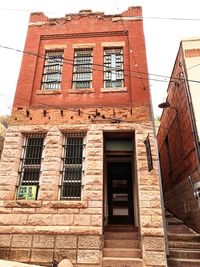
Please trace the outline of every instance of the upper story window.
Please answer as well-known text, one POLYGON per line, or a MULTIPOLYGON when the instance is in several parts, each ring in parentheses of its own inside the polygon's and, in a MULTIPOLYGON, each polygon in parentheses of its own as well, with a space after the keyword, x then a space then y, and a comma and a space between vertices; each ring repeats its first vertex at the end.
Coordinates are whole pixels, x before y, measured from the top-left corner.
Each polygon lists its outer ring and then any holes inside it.
POLYGON ((93 56, 92 49, 77 49, 76 51, 75 49, 74 60, 73 79, 73 87, 74 89, 91 88, 92 86, 92 68, 93 56))
POLYGON ((56 90, 60 89, 62 72, 63 58, 63 50, 57 50, 55 51, 47 51, 45 57, 45 63, 43 72, 42 83, 42 89, 45 90, 56 90))
POLYGON ((63 154, 63 156, 62 161, 63 165, 61 173, 62 173, 61 184, 61 199, 74 200, 80 200, 81 198, 81 190, 82 182, 83 166, 82 168, 84 156, 83 155, 84 146, 85 146, 83 142, 85 134, 85 133, 80 132, 76 133, 75 132, 73 133, 68 133, 64 135, 63 154))
POLYGON ((104 51, 104 88, 110 88, 119 87, 123 87, 124 85, 124 81, 123 54, 123 49, 121 48, 105 48, 104 51))
POLYGON ((36 133, 38 134, 29 134, 25 136, 24 141, 22 152, 20 171, 19 170, 20 178, 19 186, 18 198, 26 198, 28 195, 30 200, 31 198, 31 194, 35 194, 34 200, 36 197, 37 191, 39 184, 39 180, 41 169, 42 154, 44 146, 43 144, 44 142, 45 135, 40 133, 36 133))

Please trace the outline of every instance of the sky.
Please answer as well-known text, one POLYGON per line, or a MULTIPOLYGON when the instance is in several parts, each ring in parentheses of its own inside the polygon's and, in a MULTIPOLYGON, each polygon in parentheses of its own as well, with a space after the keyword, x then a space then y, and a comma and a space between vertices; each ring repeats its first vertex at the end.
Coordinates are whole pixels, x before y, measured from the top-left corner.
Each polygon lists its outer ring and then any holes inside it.
POLYGON ((158 104, 165 101, 168 83, 168 78, 171 74, 180 43, 181 39, 195 37, 200 37, 200 4, 199 0, 182 1, 178 0, 85 0, 1 0, 0 3, 0 92, 0 115, 10 114, 21 64, 22 53, 12 50, 2 48, 2 46, 16 49, 23 50, 26 36, 30 12, 43 11, 48 17, 62 17, 66 14, 72 12, 77 13, 83 9, 91 9, 94 11, 101 11, 107 14, 116 14, 124 11, 131 6, 142 6, 143 11, 145 40, 146 46, 150 87, 154 113, 155 116, 159 116, 162 111, 158 108, 158 104))

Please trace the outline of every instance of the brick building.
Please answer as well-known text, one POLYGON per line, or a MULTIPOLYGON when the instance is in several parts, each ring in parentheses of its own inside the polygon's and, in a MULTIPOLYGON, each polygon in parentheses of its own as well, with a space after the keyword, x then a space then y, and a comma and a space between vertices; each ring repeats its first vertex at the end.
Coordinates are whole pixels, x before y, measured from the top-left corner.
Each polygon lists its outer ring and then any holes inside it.
POLYGON ((121 266, 166 266, 164 233, 159 180, 154 140, 148 80, 141 77, 141 73, 147 73, 146 53, 140 7, 131 7, 120 15, 107 15, 103 13, 84 10, 76 14, 68 14, 62 18, 50 19, 42 13, 31 13, 21 68, 13 106, 11 124, 7 132, 0 170, 0 196, 1 200, 0 229, 0 254, 2 258, 49 265, 54 260, 68 259, 76 266, 116 266, 116 262, 121 262, 121 266))
POLYGON ((180 46, 174 66, 169 85, 168 90, 167 102, 165 103, 158 135, 158 142, 164 195, 165 206, 179 218, 183 220, 187 225, 194 229, 199 233, 200 231, 200 226, 199 222, 200 218, 200 204, 198 196, 198 191, 200 187, 200 149, 199 145, 200 127, 200 88, 199 84, 200 58, 200 39, 188 39, 181 42, 180 46))

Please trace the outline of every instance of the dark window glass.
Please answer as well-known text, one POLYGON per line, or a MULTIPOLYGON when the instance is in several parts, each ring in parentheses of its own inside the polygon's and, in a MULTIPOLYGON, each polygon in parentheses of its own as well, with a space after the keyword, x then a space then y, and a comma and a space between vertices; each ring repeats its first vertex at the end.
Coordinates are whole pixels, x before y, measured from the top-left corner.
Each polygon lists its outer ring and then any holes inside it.
POLYGON ((20 185, 39 185, 39 181, 41 165, 42 157, 43 146, 44 138, 44 134, 30 134, 25 137, 23 148, 23 151, 21 160, 20 177, 20 185))
POLYGON ((62 179, 61 184, 61 199, 70 199, 74 200, 81 199, 81 195, 82 175, 83 149, 84 147, 83 140, 84 134, 82 133, 67 133, 69 134, 65 134, 63 148, 64 148, 63 159, 62 179))
POLYGON ((45 57, 45 62, 43 74, 42 83, 42 89, 47 90, 56 90, 60 89, 61 79, 62 74, 63 56, 63 51, 47 51, 45 57))
POLYGON ((73 79, 73 88, 77 89, 86 88, 91 88, 92 86, 92 60, 93 58, 91 49, 83 49, 79 50, 75 50, 74 59, 73 79))
POLYGON ((123 49, 121 48, 114 48, 110 49, 110 48, 104 50, 104 88, 107 88, 112 87, 110 88, 119 87, 123 87, 124 85, 124 80, 123 61, 123 49))

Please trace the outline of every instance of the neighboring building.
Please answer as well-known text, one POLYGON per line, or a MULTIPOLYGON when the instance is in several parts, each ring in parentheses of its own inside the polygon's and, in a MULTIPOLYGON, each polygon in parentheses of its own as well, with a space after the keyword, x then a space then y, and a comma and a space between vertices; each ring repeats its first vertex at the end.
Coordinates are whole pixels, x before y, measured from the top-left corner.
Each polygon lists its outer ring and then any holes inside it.
POLYGON ((161 122, 158 134, 158 142, 164 194, 165 207, 182 220, 189 226, 194 229, 199 233, 200 231, 200 174, 200 123, 200 39, 188 39, 181 42, 169 84, 167 102, 160 106, 165 107, 161 118, 161 122))
POLYGON ((62 18, 50 19, 40 12, 31 14, 20 74, 13 107, 11 124, 7 132, 0 170, 0 202, 2 206, 0 216, 0 254, 2 258, 49 265, 55 258, 58 262, 63 258, 68 258, 76 266, 116 266, 121 261, 124 266, 166 266, 165 244, 159 180, 156 154, 154 144, 154 138, 148 80, 141 77, 143 73, 147 73, 147 65, 141 7, 131 7, 120 15, 104 15, 104 13, 84 10, 76 14, 68 14, 62 18), (109 236, 116 239, 104 241, 116 228, 119 233, 109 236), (130 240, 134 236, 133 231, 138 231, 139 240, 130 240), (114 245, 116 249, 105 250, 104 246, 114 245), (124 241, 118 238, 127 238, 124 241), (134 245, 139 246, 135 250, 134 245))

